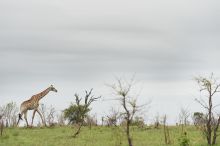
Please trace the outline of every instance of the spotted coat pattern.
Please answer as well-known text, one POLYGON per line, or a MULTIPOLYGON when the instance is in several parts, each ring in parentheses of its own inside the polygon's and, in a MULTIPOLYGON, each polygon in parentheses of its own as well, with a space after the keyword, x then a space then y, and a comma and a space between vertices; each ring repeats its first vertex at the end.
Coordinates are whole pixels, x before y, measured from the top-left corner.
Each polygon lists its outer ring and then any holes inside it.
POLYGON ((45 120, 44 122, 43 117, 38 108, 39 106, 39 101, 44 97, 51 91, 57 92, 57 91, 52 85, 43 91, 37 94, 32 96, 30 99, 25 101, 21 103, 20 110, 19 118, 17 124, 18 126, 20 119, 21 121, 23 114, 24 116, 24 118, 26 122, 27 126, 29 126, 27 119, 27 111, 29 110, 33 110, 33 114, 32 119, 31 126, 33 125, 33 121, 35 116, 36 111, 39 114, 42 120, 42 124, 43 122, 45 125, 45 120))

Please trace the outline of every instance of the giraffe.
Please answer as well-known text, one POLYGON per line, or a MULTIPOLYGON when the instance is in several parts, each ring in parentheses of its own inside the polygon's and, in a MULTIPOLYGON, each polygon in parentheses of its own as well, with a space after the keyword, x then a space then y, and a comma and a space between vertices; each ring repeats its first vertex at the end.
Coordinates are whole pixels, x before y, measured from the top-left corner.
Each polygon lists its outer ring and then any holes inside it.
POLYGON ((33 121, 35 116, 36 111, 39 114, 42 121, 42 123, 46 124, 45 123, 43 119, 43 117, 38 108, 39 106, 39 101, 51 91, 57 92, 57 91, 53 86, 52 84, 51 86, 46 89, 43 91, 37 94, 32 96, 30 99, 23 102, 22 103, 20 106, 20 111, 18 120, 17 125, 18 125, 20 120, 22 120, 22 117, 24 113, 24 118, 26 122, 27 126, 28 127, 29 127, 27 119, 27 114, 28 110, 33 110, 33 112, 31 126, 33 125, 33 121))

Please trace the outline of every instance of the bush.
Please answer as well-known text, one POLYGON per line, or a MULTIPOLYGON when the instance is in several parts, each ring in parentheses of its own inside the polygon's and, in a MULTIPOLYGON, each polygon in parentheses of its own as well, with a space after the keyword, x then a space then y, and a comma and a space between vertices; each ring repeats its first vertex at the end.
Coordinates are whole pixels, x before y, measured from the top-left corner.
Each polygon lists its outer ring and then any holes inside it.
POLYGON ((143 128, 145 124, 144 121, 145 120, 141 117, 135 117, 133 121, 132 122, 132 126, 137 126, 139 128, 143 128))
POLYGON ((189 146, 189 142, 190 142, 187 136, 187 134, 185 131, 184 134, 182 134, 178 140, 180 145, 181 146, 189 146))

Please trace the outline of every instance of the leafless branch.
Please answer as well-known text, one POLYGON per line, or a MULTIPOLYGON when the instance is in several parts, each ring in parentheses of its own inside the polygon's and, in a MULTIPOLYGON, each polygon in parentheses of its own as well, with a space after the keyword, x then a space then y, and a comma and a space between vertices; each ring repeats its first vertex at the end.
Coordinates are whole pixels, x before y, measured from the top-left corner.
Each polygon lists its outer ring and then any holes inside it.
POLYGON ((211 109, 214 109, 219 106, 220 106, 220 104, 218 104, 212 107, 214 108, 211 109))
POLYGON ((114 94, 118 97, 117 100, 119 100, 121 105, 122 106, 124 111, 119 114, 124 117, 124 119, 126 122, 126 132, 127 138, 129 145, 130 146, 132 146, 132 142, 130 134, 130 124, 131 124, 134 117, 136 113, 140 111, 141 107, 144 107, 144 105, 142 106, 138 106, 137 103, 137 98, 134 98, 134 96, 131 96, 131 90, 133 87, 135 83, 135 79, 134 81, 135 76, 133 76, 130 81, 124 80, 123 80, 120 78, 115 77, 116 82, 115 84, 109 85, 108 86, 112 89, 114 94))
POLYGON ((81 99, 77 93, 73 96, 75 96, 75 100, 77 105, 79 106, 82 99, 82 97, 81 99))
POLYGON ((196 98, 195 101, 199 103, 200 105, 206 109, 208 109, 208 105, 206 105, 203 101, 196 98))
POLYGON ((220 84, 216 85, 216 86, 214 90, 211 95, 212 97, 216 92, 220 92, 220 91, 218 91, 219 86, 220 88, 220 84))

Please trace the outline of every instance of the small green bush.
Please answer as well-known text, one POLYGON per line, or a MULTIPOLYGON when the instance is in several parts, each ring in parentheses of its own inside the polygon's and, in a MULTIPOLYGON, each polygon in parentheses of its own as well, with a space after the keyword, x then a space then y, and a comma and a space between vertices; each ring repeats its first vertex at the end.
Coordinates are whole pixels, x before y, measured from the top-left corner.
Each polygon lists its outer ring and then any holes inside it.
POLYGON ((187 134, 185 131, 184 134, 182 134, 178 140, 180 145, 181 146, 189 146, 189 141, 190 143, 189 137, 188 139, 187 134))

